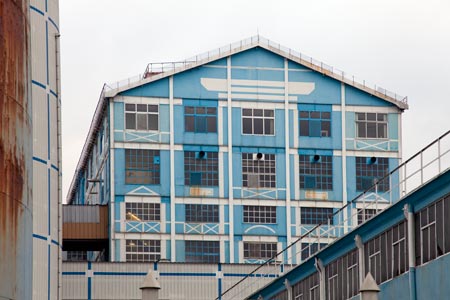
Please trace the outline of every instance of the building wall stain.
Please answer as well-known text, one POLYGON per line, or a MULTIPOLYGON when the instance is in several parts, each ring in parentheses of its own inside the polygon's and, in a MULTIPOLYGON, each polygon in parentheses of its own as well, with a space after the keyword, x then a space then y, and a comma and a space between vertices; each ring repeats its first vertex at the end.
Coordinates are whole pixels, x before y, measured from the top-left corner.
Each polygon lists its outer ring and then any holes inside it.
POLYGON ((30 55, 28 1, 24 0, 0 0, 0 272, 2 279, 0 283, 0 299, 28 299, 29 293, 25 291, 26 284, 31 284, 31 279, 27 283, 29 276, 23 272, 26 268, 30 269, 28 262, 31 262, 32 246, 31 183, 32 139, 31 124, 30 81, 30 55))

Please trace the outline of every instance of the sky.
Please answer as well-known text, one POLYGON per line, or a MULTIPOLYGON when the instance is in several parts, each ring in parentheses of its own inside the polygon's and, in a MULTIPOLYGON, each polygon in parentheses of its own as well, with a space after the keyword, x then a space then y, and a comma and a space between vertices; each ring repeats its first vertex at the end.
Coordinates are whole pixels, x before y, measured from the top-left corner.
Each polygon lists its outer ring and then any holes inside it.
POLYGON ((408 97, 409 109, 403 113, 403 159, 408 158, 450 129, 450 0, 376 0, 342 0, 290 1, 240 0, 215 1, 131 0, 126 1, 108 0, 60 0, 62 104, 63 199, 65 199, 88 132, 103 84, 116 82, 143 73, 148 63, 179 61, 258 34, 268 39, 389 90, 408 97))

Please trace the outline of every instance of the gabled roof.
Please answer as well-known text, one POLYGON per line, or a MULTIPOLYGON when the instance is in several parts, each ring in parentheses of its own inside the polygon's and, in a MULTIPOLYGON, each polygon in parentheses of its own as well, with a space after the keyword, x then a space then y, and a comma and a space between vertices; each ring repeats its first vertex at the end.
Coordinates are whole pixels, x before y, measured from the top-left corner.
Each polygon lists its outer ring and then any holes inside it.
POLYGON ((117 83, 104 85, 91 123, 90 128, 67 195, 67 200, 72 201, 78 184, 79 178, 87 163, 96 136, 101 126, 107 103, 107 99, 115 96, 120 93, 182 72, 253 48, 260 47, 320 73, 363 91, 395 105, 401 110, 408 109, 407 98, 396 94, 374 85, 369 86, 364 80, 358 80, 354 77, 308 56, 273 42, 259 35, 216 49, 196 56, 181 62, 149 64, 146 69, 143 76, 138 76, 133 79, 131 78, 117 83))
POLYGON ((370 94, 395 105, 401 110, 408 109, 407 98, 394 93, 375 85, 370 85, 364 80, 359 80, 353 76, 301 53, 278 44, 258 35, 203 54, 201 54, 181 62, 148 64, 144 76, 127 80, 106 86, 110 89, 105 93, 105 97, 113 97, 120 93, 139 86, 162 79, 187 70, 195 68, 200 66, 253 48, 260 47, 320 73, 370 94))

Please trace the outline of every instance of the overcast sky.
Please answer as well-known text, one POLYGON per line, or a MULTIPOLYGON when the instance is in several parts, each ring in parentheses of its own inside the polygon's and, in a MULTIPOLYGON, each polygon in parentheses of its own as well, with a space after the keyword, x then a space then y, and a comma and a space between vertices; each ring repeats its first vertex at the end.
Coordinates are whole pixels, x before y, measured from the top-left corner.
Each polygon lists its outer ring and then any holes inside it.
POLYGON ((365 1, 360 0, 308 1, 299 0, 295 1, 230 1, 174 1, 60 0, 62 84, 63 200, 65 198, 77 164, 103 84, 114 82, 143 73, 148 62, 180 61, 195 55, 259 34, 269 39, 394 92, 407 96, 410 108, 403 115, 403 158, 409 157, 450 128, 450 0, 387 0, 365 1))

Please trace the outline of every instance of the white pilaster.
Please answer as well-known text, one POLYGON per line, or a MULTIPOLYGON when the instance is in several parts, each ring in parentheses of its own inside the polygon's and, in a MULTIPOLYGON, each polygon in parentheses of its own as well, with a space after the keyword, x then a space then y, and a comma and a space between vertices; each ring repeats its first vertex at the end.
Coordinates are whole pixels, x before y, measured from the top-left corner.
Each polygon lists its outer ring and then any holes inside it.
POLYGON ((176 257, 175 230, 175 223, 176 219, 175 208, 175 179, 174 168, 175 164, 174 159, 174 108, 173 85, 173 76, 169 76, 169 116, 170 128, 169 132, 170 136, 170 214, 171 230, 170 234, 171 238, 171 261, 175 262, 176 257))
MULTIPOLYGON (((347 205, 347 177, 346 160, 347 156, 346 151, 346 115, 345 84, 341 82, 341 114, 342 122, 341 126, 342 134, 342 158, 341 156, 342 162, 342 188, 343 206, 347 205)), ((348 214, 347 209, 343 209, 344 227, 344 233, 348 233, 348 214)))
MULTIPOLYGON (((291 210, 290 171, 290 150, 289 141, 290 137, 289 126, 289 76, 288 61, 286 58, 284 61, 284 80, 285 100, 285 108, 284 106, 285 114, 285 150, 286 186, 286 231, 287 245, 291 245, 291 210)), ((288 263, 291 263, 292 261, 291 257, 292 255, 288 253, 288 263)), ((292 247, 288 252, 292 253, 292 247)))
POLYGON ((229 203, 229 239, 230 263, 235 263, 234 252, 234 230, 233 226, 234 222, 234 208, 233 185, 233 168, 232 145, 232 109, 231 86, 231 56, 227 56, 227 109, 228 143, 228 179, 229 187, 228 185, 229 203))
MULTIPOLYGON (((111 213, 110 216, 110 261, 113 262, 115 261, 115 201, 115 180, 114 175, 110 176, 110 210, 111 213)), ((115 152, 114 129, 115 126, 114 121, 114 99, 110 99, 108 104, 110 119, 109 117, 110 122, 109 126, 110 132, 110 174, 114 174, 115 174, 115 152)))

